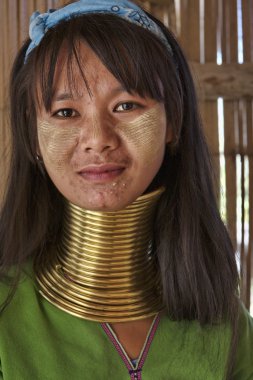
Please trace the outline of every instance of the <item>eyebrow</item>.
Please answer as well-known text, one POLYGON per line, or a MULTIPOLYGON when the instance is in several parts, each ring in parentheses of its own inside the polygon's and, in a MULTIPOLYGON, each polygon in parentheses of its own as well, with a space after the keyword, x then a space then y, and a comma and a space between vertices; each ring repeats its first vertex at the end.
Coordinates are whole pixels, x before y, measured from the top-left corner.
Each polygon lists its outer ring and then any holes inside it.
POLYGON ((120 85, 120 86, 114 88, 111 92, 114 94, 116 94, 122 92, 128 92, 124 86, 120 85))
MULTIPOLYGON (((67 93, 60 93, 56 94, 56 95, 53 100, 56 101, 71 100, 75 99, 79 99, 83 96, 81 95, 77 95, 75 98, 71 93, 65 92, 67 93)), ((122 92, 128 92, 125 87, 121 86, 118 86, 111 90, 112 95, 122 92)))
POLYGON ((58 94, 54 97, 54 101, 60 101, 65 100, 74 99, 72 94, 70 93, 60 93, 58 94))

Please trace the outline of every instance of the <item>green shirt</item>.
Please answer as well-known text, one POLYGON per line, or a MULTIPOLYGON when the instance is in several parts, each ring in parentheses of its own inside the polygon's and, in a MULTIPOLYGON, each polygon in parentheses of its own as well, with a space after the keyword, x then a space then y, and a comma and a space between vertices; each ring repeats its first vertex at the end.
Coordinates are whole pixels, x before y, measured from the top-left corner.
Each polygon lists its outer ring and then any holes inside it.
MULTIPOLYGON (((100 324, 75 317, 57 308, 44 299, 38 292, 36 282, 32 274, 26 273, 19 286, 11 302, 0 316, 0 379, 9 380, 82 380, 86 379, 103 380, 130 380, 130 374, 124 362, 100 324)), ((176 322, 163 315, 160 321, 150 347, 139 378, 143 380, 223 380, 230 343, 231 334, 229 326, 223 325, 212 327, 201 328, 197 322, 176 322)), ((234 373, 232 380, 253 380, 253 320, 242 306, 239 327, 239 342, 234 373)), ((5 285, 1 284, 0 289, 0 304, 5 298, 9 288, 5 285)))

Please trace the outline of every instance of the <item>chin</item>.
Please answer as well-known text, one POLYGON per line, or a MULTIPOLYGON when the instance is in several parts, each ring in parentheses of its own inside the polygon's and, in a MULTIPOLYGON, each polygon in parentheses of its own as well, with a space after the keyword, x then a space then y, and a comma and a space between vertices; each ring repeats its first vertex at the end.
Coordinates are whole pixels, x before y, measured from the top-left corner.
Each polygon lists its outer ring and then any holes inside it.
POLYGON ((70 202, 79 207, 85 210, 91 211, 104 212, 110 212, 122 210, 124 208, 128 205, 128 203, 126 204, 117 202, 105 202, 107 201, 101 202, 94 202, 96 201, 91 202, 87 202, 87 200, 84 201, 70 200, 70 202))
POLYGON ((137 197, 134 197, 136 198, 125 200, 117 198, 115 199, 101 199, 99 200, 94 198, 91 202, 87 202, 87 199, 82 202, 83 201, 74 201, 76 200, 70 201, 70 202, 81 208, 85 209, 85 210, 101 212, 113 212, 120 211, 124 209, 135 201, 137 197))
POLYGON ((81 191, 75 194, 71 193, 65 193, 64 195, 66 200, 75 205, 86 210, 102 212, 110 212, 119 211, 124 209, 135 201, 139 196, 143 194, 144 189, 136 189, 136 191, 129 191, 130 189, 123 188, 123 189, 115 188, 117 189, 107 189, 106 191, 103 189, 97 189, 94 191, 81 191))

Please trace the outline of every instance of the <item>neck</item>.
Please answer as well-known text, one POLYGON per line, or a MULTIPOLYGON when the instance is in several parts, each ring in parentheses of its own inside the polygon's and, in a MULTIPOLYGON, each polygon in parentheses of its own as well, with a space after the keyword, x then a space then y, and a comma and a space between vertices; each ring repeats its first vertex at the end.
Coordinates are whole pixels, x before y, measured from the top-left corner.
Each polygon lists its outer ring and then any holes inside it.
POLYGON ((57 247, 50 253, 36 262, 35 268, 42 295, 53 304, 69 313, 82 318, 102 322, 121 322, 142 319, 153 315, 162 309, 160 278, 156 266, 156 261, 152 247, 152 233, 156 206, 163 189, 159 189, 151 193, 141 196, 132 204, 120 211, 112 212, 97 212, 84 210, 70 203, 66 205, 62 237, 57 247))

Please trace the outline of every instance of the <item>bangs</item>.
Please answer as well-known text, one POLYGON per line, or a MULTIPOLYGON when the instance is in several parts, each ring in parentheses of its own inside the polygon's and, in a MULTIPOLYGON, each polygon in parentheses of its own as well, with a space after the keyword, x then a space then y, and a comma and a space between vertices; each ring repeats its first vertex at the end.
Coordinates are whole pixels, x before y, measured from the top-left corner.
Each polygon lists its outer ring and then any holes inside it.
POLYGON ((76 83, 76 79, 73 70, 73 63, 77 63, 87 91, 92 95, 85 74, 85 63, 79 59, 79 45, 85 40, 105 66, 129 93, 134 92, 143 97, 147 96, 158 101, 164 101, 164 91, 163 86, 164 78, 168 77, 168 73, 175 70, 170 54, 165 46, 157 37, 147 30, 113 15, 85 15, 61 23, 47 32, 41 43, 34 51, 30 58, 33 63, 33 71, 35 75, 35 87, 39 87, 40 97, 46 110, 50 110, 54 92, 54 82, 56 67, 59 63, 59 57, 63 47, 67 50, 63 60, 66 65, 69 90, 74 93, 80 83, 76 83))

